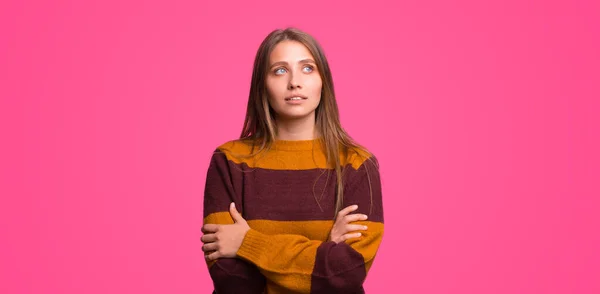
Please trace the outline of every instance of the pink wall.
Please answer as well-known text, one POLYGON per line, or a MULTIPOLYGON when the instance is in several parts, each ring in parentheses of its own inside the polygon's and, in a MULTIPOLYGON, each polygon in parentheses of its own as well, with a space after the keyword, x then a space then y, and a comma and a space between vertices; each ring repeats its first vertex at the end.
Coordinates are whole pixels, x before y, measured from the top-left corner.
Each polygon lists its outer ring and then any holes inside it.
POLYGON ((241 132, 254 54, 261 40, 273 29, 292 25, 311 33, 322 43, 331 62, 343 123, 349 132, 378 156, 382 166, 386 227, 385 239, 366 283, 368 293, 600 293, 600 222, 599 218, 600 172, 600 74, 600 6, 597 1, 455 1, 367 1, 368 7, 314 2, 271 1, 263 5, 231 2, 163 1, 13 1, 0 3, 0 149, 0 293, 209 293, 211 286, 199 246, 204 178, 212 149, 241 132))

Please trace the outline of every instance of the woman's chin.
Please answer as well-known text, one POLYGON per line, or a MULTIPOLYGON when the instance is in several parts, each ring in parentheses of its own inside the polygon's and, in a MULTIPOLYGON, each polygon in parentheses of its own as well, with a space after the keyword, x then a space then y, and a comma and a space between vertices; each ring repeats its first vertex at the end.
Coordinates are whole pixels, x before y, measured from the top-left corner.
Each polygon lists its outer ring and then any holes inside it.
POLYGON ((302 113, 296 112, 289 112, 285 113, 282 113, 277 115, 277 119, 289 121, 290 120, 300 120, 307 119, 311 117, 314 117, 314 112, 307 112, 309 113, 303 112, 302 113))

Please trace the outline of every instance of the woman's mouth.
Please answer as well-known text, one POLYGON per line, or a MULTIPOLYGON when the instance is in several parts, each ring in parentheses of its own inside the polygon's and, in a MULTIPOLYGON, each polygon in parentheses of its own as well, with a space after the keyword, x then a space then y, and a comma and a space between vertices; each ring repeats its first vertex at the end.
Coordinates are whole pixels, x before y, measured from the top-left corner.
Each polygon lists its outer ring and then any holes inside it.
POLYGON ((296 101, 305 100, 308 98, 297 96, 295 97, 291 97, 284 99, 287 101, 296 101))
POLYGON ((298 105, 304 103, 305 100, 307 100, 307 98, 299 96, 295 96, 291 97, 285 98, 285 102, 288 104, 294 105, 298 105))

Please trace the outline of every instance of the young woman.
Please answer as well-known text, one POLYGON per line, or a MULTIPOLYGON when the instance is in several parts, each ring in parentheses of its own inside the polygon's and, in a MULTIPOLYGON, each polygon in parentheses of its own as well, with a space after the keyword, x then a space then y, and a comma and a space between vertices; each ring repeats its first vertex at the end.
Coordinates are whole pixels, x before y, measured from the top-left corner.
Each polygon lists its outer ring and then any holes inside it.
POLYGON ((352 140, 340 125, 332 78, 326 57, 315 39, 300 30, 289 28, 271 32, 260 45, 255 59, 246 116, 241 138, 221 145, 213 154, 207 174, 204 203, 203 249, 216 293, 365 293, 362 286, 383 237, 383 213, 381 187, 377 161, 372 154, 352 140))

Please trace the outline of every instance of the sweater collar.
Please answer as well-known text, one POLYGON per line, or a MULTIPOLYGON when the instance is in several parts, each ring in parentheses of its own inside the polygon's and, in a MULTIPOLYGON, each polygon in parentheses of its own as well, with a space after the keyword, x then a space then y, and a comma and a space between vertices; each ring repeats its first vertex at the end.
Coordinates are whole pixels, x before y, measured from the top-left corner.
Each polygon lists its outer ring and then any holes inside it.
POLYGON ((276 140, 273 142, 272 149, 277 150, 295 151, 310 150, 314 149, 316 147, 321 147, 322 145, 321 138, 315 138, 317 139, 305 140, 276 140))

